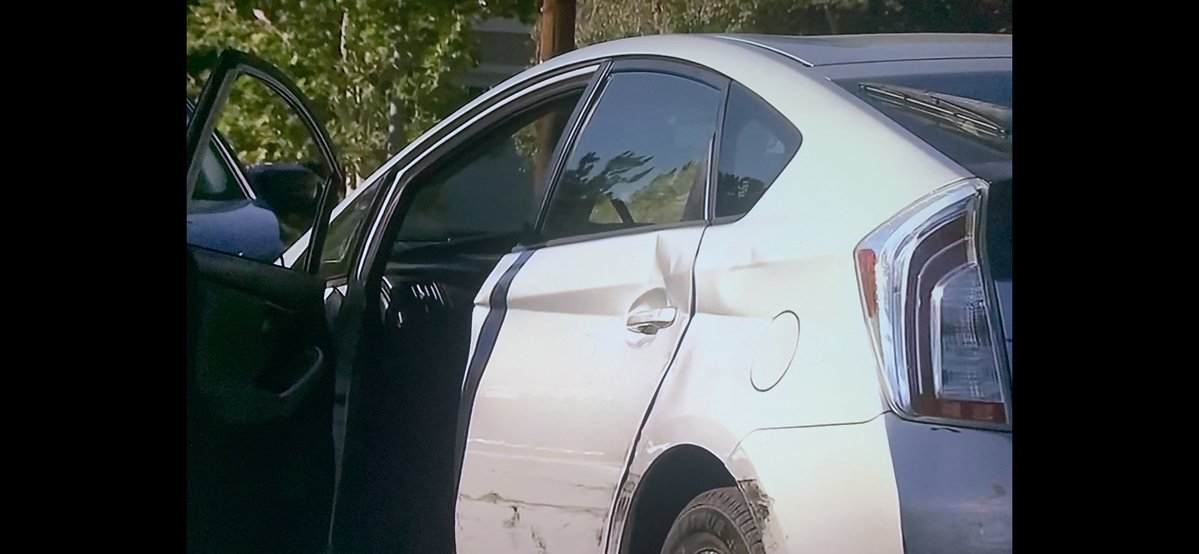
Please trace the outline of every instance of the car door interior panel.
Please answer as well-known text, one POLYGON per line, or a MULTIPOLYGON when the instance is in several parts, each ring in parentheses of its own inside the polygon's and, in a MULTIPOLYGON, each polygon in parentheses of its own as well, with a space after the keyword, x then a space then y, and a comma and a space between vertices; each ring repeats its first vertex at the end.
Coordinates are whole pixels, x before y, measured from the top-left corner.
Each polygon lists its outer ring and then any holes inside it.
POLYGON ((188 231, 189 349, 187 380, 187 520, 189 552, 323 552, 326 547, 334 493, 333 404, 333 368, 336 359, 325 314, 324 279, 316 276, 316 256, 295 268, 271 263, 285 245, 311 229, 314 249, 322 245, 333 189, 341 187, 342 176, 326 132, 311 114, 298 90, 278 69, 248 54, 230 50, 221 53, 194 110, 189 98, 188 143, 188 231), (252 124, 292 125, 295 137, 308 141, 300 160, 291 159, 297 152, 223 143, 221 126, 236 125, 256 106, 252 99, 263 98, 278 105, 285 116, 254 119, 252 124), (215 176, 229 189, 247 173, 242 161, 257 163, 249 187, 260 187, 254 206, 267 217, 250 222, 246 210, 203 220, 215 176), (212 144, 220 145, 221 156, 213 156, 212 144), (238 104, 237 109, 225 111, 226 104, 238 104), (195 187, 202 175, 206 185, 195 187))

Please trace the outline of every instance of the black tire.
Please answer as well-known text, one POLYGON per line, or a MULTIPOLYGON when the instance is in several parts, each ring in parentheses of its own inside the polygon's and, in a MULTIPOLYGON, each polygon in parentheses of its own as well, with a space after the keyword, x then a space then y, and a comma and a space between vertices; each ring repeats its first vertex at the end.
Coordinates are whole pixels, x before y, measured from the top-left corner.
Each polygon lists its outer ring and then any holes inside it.
POLYGON ((667 536, 661 554, 764 554, 762 534, 753 516, 752 510, 737 487, 725 487, 704 492, 692 500, 677 517, 667 536))

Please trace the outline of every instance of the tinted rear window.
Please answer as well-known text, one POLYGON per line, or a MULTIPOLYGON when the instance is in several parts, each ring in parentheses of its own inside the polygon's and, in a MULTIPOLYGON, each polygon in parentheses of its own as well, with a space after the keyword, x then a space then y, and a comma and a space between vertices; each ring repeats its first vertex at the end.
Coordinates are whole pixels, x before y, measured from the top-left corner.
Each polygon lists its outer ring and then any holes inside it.
POLYGON ((1002 179, 1010 177, 1012 155, 1011 142, 1012 79, 1010 70, 980 72, 894 75, 836 80, 837 84, 866 101, 885 115, 956 162, 986 179, 1002 179), (1006 129, 1006 137, 972 131, 966 126, 951 123, 944 119, 930 116, 910 103, 882 101, 878 94, 870 94, 866 87, 875 87, 942 95, 984 104, 988 110, 985 115, 1006 129), (993 114, 1005 112, 1007 119, 997 118, 993 114))
POLYGON ((1012 107, 1012 77, 1010 72, 1004 71, 892 76, 870 78, 859 78, 837 82, 842 86, 856 93, 858 83, 867 82, 895 85, 974 99, 1010 108, 1012 107))

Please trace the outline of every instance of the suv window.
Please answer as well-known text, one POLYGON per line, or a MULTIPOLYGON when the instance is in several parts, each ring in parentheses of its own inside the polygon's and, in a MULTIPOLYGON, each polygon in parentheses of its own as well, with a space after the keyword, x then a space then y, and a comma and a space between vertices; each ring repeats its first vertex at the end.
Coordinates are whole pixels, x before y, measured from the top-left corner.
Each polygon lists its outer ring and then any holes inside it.
POLYGON ((703 220, 708 156, 722 97, 721 91, 707 84, 675 75, 635 71, 611 74, 595 108, 568 156, 561 176, 552 194, 542 231, 544 240, 652 225, 703 220))
POLYGON ((493 235, 518 234, 532 228, 543 197, 538 185, 554 147, 561 136, 566 122, 582 94, 582 90, 576 90, 524 112, 449 155, 419 181, 411 204, 402 222, 397 238, 398 243, 426 243, 493 235))
POLYGON ((801 141, 800 133, 780 114, 759 97, 737 83, 732 83, 730 90, 721 139, 715 207, 716 217, 741 215, 749 211, 796 153, 801 141))

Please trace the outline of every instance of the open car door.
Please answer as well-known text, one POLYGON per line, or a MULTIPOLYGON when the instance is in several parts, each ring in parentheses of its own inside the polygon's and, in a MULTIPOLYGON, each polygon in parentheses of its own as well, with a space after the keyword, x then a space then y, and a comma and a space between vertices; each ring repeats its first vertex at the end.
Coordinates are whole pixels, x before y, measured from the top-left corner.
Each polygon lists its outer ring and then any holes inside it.
POLYGON ((189 552, 325 552, 334 483, 332 420, 334 358, 323 305, 323 282, 315 275, 321 256, 309 256, 288 268, 275 259, 300 236, 311 230, 310 252, 321 252, 329 214, 343 178, 325 130, 314 118, 297 88, 278 69, 250 55, 235 51, 224 51, 190 114, 187 130, 188 264, 187 460, 187 537, 189 552))

